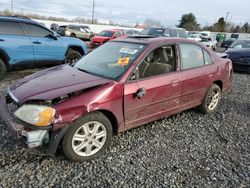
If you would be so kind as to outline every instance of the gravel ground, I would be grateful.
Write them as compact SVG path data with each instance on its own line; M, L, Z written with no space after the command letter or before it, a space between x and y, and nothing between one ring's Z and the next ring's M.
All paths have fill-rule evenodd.
M17 143L12 137L0 117L0 187L119 187L236 187L250 187L250 83L249 81L250 75L234 73L234 82L232 90L223 96L219 109L214 115L204 115L195 110L189 110L162 120L154 122L136 129L120 134L114 137L112 147L100 158L93 161L81 163L71 162L67 161L61 153L54 157L49 157L35 156L28 153L24 146ZM37 70L36 69L26 71L18 71L10 73L0 84L0 92L3 92L7 85L20 78Z

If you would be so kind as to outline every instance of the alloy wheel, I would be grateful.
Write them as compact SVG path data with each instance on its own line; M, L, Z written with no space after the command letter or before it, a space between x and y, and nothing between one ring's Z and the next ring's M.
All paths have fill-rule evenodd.
M107 136L107 131L105 127L102 123L96 121L93 121L86 123L79 127L74 134L72 138L72 148L75 153L80 156L89 156L93 155L99 151L103 146L105 143Z

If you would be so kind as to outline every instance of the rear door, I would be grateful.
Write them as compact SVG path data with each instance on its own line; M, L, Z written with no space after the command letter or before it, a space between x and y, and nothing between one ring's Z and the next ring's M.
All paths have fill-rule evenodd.
M27 36L26 36L20 23L16 22L14 22L0 21L0 50L5 51L3 52L7 53L10 58L9 64L13 65L28 64L33 64L34 62L33 46L31 41L29 37Z
M25 31L30 38L32 42L34 51L35 63L36 64L43 64L60 63L64 60L66 51L63 45L63 41L61 37L54 38L50 36L54 34L52 32L40 26L31 24L24 24Z
M181 72L176 69L176 58L174 50L176 48L173 46L165 46L156 49L146 56L142 62L138 66L136 70L139 78L136 80L131 81L125 84L124 89L124 107L125 123L128 128L137 126L160 118L173 113L179 107L181 92L182 87L181 86L182 81ZM170 48L172 52L172 56L166 51L170 51L165 48L166 47ZM160 51L163 51L162 55ZM170 64L174 65L172 65L170 69Z
M204 63L203 51L202 51L201 47L198 46L193 44L179 44L181 59L182 81L183 79L182 86L182 97L181 102L182 106L186 106L188 108L200 104L206 92L207 88L207 73L205 72Z

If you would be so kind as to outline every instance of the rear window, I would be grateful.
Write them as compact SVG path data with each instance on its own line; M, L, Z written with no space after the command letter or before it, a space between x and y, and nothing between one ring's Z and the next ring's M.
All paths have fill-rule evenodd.
M24 36L24 32L23 31L20 23L10 22L0 21L0 35L15 35Z
M149 29L145 29L139 34L144 35L163 35L164 29L156 28L147 28Z
M99 33L99 36L108 37L112 37L114 33L115 32L109 31L103 31Z
M187 38L187 35L185 30L178 30L178 34L180 38Z

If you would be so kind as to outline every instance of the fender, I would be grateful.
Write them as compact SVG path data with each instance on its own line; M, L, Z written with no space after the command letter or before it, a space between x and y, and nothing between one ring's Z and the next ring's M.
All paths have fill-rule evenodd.
M9 55L2 49L0 49L0 58L6 63L7 67L9 67L9 63L10 59Z

